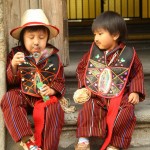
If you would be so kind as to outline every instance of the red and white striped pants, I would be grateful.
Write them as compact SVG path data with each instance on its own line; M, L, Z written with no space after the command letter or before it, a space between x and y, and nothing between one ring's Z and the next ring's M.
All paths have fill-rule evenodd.
M103 138L106 136L107 132L106 120L107 110L102 108L102 105L100 105L99 100L95 98L92 98L84 104L82 109L80 111L78 117L77 137L98 137ZM110 145L112 145L119 148L123 148L125 149L129 147L131 140L132 133L133 133L136 122L136 118L134 112L134 107L132 104L128 103L127 96L127 94L123 99L121 103L121 105L119 109L118 114L114 123L114 126L112 136L110 143Z
M33 109L34 103L38 100L40 99L33 97L32 97L22 93L20 89L13 89L9 91L3 96L1 103L1 107L4 117L5 123L10 134L14 140L16 142L20 141L22 137L29 135L33 135L33 133L30 122L29 122L27 114L28 112L28 108L29 108ZM64 112L61 107L59 103L55 103L50 105L45 108L45 123L43 133L42 149L45 150L57 150L58 148L59 139L61 132L62 127L64 123Z

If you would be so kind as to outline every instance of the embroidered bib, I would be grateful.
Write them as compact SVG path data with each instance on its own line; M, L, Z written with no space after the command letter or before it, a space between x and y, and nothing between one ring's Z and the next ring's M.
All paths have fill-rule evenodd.
M20 71L21 81L21 87L23 92L29 95L36 96L36 97L40 97L40 95L38 93L37 83L39 82L43 82L45 84L50 85L55 78L59 70L59 58L57 54L53 54L48 57L40 61L39 64L36 65L33 61L33 59L27 58L25 58L26 61L18 66L18 70ZM41 64L42 66L42 67L40 66Z
M95 94L106 98L113 98L119 95L124 88L127 82L130 71L134 56L134 51L133 49L128 47L124 47L124 49L122 49L120 54L121 55L117 56L117 61L109 65L106 62L104 52L101 50L93 43L91 48L90 51L90 57L87 66L85 76L85 86Z

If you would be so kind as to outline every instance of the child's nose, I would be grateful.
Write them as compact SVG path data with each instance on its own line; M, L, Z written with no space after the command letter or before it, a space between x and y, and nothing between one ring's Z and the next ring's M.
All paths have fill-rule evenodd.
M39 40L38 39L34 39L34 45L39 45Z
M95 42L96 41L98 41L98 36L96 34L94 37Z
M98 40L99 39L99 35L96 34L94 37L95 40Z

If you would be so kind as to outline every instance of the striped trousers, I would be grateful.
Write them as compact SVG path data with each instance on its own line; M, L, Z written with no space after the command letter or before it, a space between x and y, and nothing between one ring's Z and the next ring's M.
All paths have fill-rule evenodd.
M103 106L99 104L99 100L95 98L91 98L90 100L85 103L84 103L83 107L80 111L78 116L77 129L77 134L76 134L78 138L81 137L93 137L91 136L103 138L107 135L107 130L106 119L107 111ZM118 114L114 123L114 125L112 137L110 143L110 145L112 145L119 148L127 149L129 146L131 141L131 137L135 127L136 121L136 119L134 113L134 107L132 104L128 103L126 98L124 97L122 101L119 109Z
M31 135L32 137L33 133L31 126L31 123L29 122L28 117L27 118L29 108L33 109L34 105L35 102L40 99L34 97L28 96L27 95L22 93L20 89L13 89L9 91L3 96L1 103L1 107L3 114L5 123L8 130L10 134L14 140L16 142L20 141L22 137ZM64 122L64 112L61 107L59 103L55 103L50 105L45 108L45 121L43 133L42 146L42 150L56 150L58 149L59 139Z

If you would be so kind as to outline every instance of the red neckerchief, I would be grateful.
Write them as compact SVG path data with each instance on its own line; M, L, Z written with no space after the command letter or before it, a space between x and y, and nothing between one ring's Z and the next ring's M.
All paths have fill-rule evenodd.
M99 149L101 150L105 150L106 148L109 144L111 140L113 128L114 126L114 122L118 113L119 108L120 104L124 91L124 89L121 94L117 97L113 98L110 99L109 108L108 106L108 111L106 119L106 121L108 128L108 133L106 138L101 148ZM107 53L108 60L109 59L111 59L112 55L113 54L118 50L123 48L124 46L124 44L122 43L119 45L113 50Z
M108 128L108 133L106 138L101 148L99 149L101 150L105 150L108 145L110 142L112 135L113 128L114 126L114 122L118 113L119 108L120 104L124 91L122 91L122 92L119 96L115 98L111 98L110 101L107 115L106 120L106 121Z

